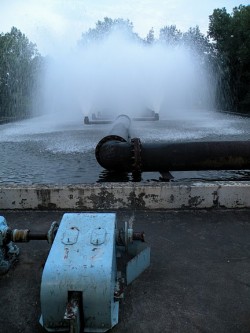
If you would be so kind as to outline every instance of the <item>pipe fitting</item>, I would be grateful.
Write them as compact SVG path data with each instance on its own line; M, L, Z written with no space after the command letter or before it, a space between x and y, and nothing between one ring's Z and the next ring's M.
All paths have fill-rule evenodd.
M19 229L14 229L12 232L12 239L10 239L14 242L29 242L29 234L30 230L28 229L23 229L25 230Z
M108 135L101 139L97 145L95 151L95 155L98 162L102 166L107 169L112 170L112 168L106 167L105 164L111 160L113 160L113 155L115 159L115 164L122 166L121 162L117 156L116 147L117 149L117 144L122 143L126 144L130 137L130 133L131 119L126 115L119 115L114 122L112 127ZM126 153L123 151L122 156L125 153L126 159L129 158L131 154L129 150ZM105 157L108 156L108 158Z

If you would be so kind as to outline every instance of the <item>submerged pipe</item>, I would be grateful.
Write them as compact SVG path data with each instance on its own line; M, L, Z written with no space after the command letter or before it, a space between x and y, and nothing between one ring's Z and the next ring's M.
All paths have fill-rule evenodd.
M105 119L97 120L99 119L93 120L89 120L89 118L90 117L86 116L84 118L84 123L85 125L100 124L111 124L112 122L112 120L103 120Z
M114 120L109 119L101 116L96 116L94 112L92 115L92 120L87 116L84 117L84 123L85 125L102 124L110 124L114 122ZM146 114L140 117L135 117L131 119L134 121L158 121L159 119L159 113L153 112L155 111L149 110L151 111L147 113L149 114ZM118 116L115 121L116 121L118 118L122 116ZM125 115L123 116L127 117L129 116Z
M102 167L110 171L129 172L167 171L215 170L239 170L250 169L250 141L222 141L200 142L159 143L141 143L139 138L129 140L129 131L130 121L126 120L126 124L118 122L123 119L118 117L116 124L110 134L102 139L98 144L96 148L96 159Z
M154 112L153 113L151 116L145 116L133 118L133 121L158 121L159 119L159 114Z

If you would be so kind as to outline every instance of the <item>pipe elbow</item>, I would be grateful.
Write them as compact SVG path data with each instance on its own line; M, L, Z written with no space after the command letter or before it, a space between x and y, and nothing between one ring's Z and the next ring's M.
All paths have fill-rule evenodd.
M131 167L132 156L131 149L131 145L128 143L123 141L123 142L115 140L111 141L107 141L99 145L97 145L95 153L98 163L104 168L111 171L130 171Z

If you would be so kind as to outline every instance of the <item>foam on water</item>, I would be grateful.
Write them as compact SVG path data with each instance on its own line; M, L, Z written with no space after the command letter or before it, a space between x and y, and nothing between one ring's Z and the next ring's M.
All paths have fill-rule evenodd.
M93 183L99 181L132 181L131 175L124 175L114 176L102 169L96 161L94 150L96 145L101 138L108 134L110 125L85 125L81 122L72 122L67 125L64 123L50 124L50 116L44 117L42 122L41 118L0 126L0 150L1 154L0 165L0 183L47 184L66 184ZM196 140L250 140L250 118L243 118L231 116L218 115L218 121L211 121L207 118L200 119L200 124L204 124L202 128L197 124L197 117L195 121L163 120L156 122L133 122L133 133L144 142ZM175 177L174 181L186 181L196 179L203 180L228 179L249 179L249 172L245 171L213 171L203 172L172 172ZM142 175L142 181L159 180L159 173L146 173ZM205 123L209 124L207 129ZM52 125L47 128L47 124Z
M60 152L67 154L78 152L94 151L96 145L100 139L108 134L111 125L84 125L82 117L78 121L70 119L66 124L64 118L62 122L60 119L48 114L40 117L9 124L1 125L0 138L1 143L8 142L18 143L31 142L37 143L40 151L48 151L54 153ZM244 120L240 117L211 112L202 113L197 111L193 116L179 119L177 116L175 120L173 116L169 119L160 120L159 122L132 122L132 137L140 137L143 142L175 141L196 140L209 138L217 140L223 136L227 141L234 137L247 135L247 127L241 126Z

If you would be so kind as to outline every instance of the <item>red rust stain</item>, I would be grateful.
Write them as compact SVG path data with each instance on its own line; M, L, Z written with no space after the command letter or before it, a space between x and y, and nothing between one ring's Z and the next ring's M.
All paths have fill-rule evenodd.
M68 258L69 250L68 248L65 248L64 253L64 259L67 259Z

